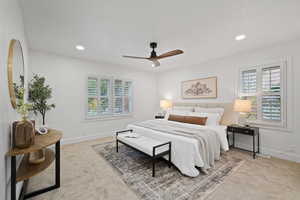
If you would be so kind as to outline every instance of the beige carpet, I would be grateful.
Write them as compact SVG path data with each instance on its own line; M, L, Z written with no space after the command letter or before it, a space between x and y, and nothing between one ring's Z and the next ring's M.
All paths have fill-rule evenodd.
M35 200L138 200L137 196L132 192L110 165L93 150L91 146L103 142L111 141L111 137L106 139L96 140L77 144L67 145L62 147L61 164L62 165L61 188L56 190L31 199ZM269 159L259 157L258 159L253 160L250 154L238 151L231 151L236 155L247 161L234 173L226 179L225 183L220 186L208 199L213 200L300 200L300 164L295 163L273 158ZM49 169L31 179L28 190L37 189L54 183L53 176L53 164Z

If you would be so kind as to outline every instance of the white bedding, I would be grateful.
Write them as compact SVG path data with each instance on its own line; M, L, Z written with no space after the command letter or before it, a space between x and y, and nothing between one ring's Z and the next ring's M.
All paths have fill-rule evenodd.
M172 141L172 163L184 174L188 176L195 177L199 175L199 171L195 167L195 166L199 167L203 167L204 165L203 161L200 155L198 145L198 141L195 139L182 136L174 135L158 131L153 130L148 128L144 128L130 123L127 127L129 129L133 129L137 133L157 140L166 141ZM209 129L216 132L220 141L221 145L221 150L225 151L229 150L226 135L226 126L204 126L182 123L178 122L168 121L168 123L180 124L189 128L202 129ZM167 121L168 120L162 119L156 119L161 120Z

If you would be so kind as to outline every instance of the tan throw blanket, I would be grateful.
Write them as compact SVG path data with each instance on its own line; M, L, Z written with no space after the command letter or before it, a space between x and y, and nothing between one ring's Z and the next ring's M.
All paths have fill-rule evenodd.
M215 131L207 129L199 129L195 128L187 127L183 125L171 123L167 121L161 120L149 120L142 122L136 123L133 125L142 127L169 134L192 138L197 139L198 143L200 155L204 163L204 170L214 166L215 160L220 160L220 142L217 134Z

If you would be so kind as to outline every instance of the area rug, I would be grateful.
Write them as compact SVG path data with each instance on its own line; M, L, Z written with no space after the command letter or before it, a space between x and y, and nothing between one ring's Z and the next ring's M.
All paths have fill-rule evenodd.
M152 178L152 166L150 157L136 151L122 144L119 145L119 153L116 152L115 143L110 142L92 146L94 149L98 153L113 166L124 181L137 195L142 200L204 200L234 171L243 163L243 160L234 157L226 153L221 156L221 160L216 162L214 169L209 170L208 174L201 173L198 177L193 178L182 175L178 169L173 165L170 169L164 159L156 163L156 177Z

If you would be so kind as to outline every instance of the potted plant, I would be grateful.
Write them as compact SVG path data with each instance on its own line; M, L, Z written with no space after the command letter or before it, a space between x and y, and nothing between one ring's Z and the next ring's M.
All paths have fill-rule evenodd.
M36 74L32 79L29 84L29 90L28 99L29 101L32 105L32 110L36 116L37 115L40 114L42 117L42 124L41 128L47 128L45 122L46 112L52 109L53 108L55 108L55 104L49 104L48 101L52 96L52 88L50 88L50 86L45 84L45 78L40 76Z
M15 91L17 102L17 111L21 116L21 120L19 121L15 121L13 124L13 145L18 148L27 148L33 144L34 144L35 130L34 125L28 118L29 111L30 111L32 107L31 104L25 103L24 100L24 95L25 91L24 87L19 86L15 85L14 89Z

